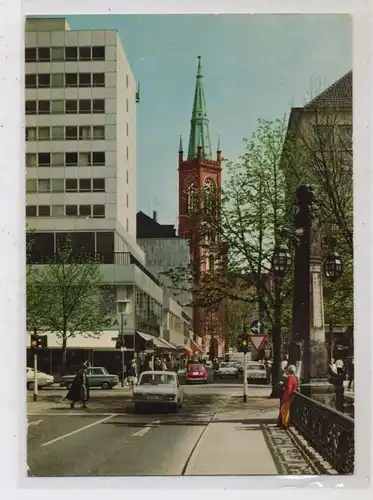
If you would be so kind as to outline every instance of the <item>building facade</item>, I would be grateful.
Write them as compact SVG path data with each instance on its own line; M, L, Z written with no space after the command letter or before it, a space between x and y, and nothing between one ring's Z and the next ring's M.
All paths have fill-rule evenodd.
M179 236L189 242L190 255L197 287L202 274L214 270L216 255L207 253L206 247L202 244L198 228L198 218L196 214L200 209L207 210L217 214L217 210L221 197L221 154L219 140L215 159L213 158L204 92L201 59L199 55L193 106L188 150L187 157L184 158L182 139L180 139L178 164L179 180L179 223L178 230ZM193 316L194 332L205 339L206 352L210 352L211 357L222 356L224 349L224 343L220 341L222 337L220 316L218 311L207 311L194 304Z
M136 82L117 32L113 30L101 31L76 31L70 29L64 18L51 19L26 19L25 48L26 177L26 213L29 227L37 233L44 233L42 246L50 251L57 245L52 233L71 231L84 234L86 245L93 247L97 254L103 246L112 252L130 252L143 263L145 257L136 244Z
M139 99L136 82L116 30L96 31L72 31L64 18L40 19L26 19L25 48L25 75L26 196L27 238L29 243L28 264L41 265L52 258L68 242L73 252L82 250L86 253L100 257L103 290L113 316L112 327L98 336L79 335L67 341L70 359L96 354L95 363L114 366L119 355L115 341L123 328L127 357L131 358L134 353L142 350L146 334L158 339L162 332L163 290L155 276L145 267L145 255L136 242L136 105ZM60 338L52 332L48 337L51 352L45 353L54 372L60 362Z
M186 282L179 283L177 288L174 287L171 279L165 273L171 270L188 265L190 260L189 242L176 235L176 230L174 226L161 224L157 221L156 212L153 212L153 219L140 211L137 215L137 243L145 253L146 259L146 265L150 272L156 276L169 296L182 306L187 314L192 318L192 298L188 288L190 288L190 284Z

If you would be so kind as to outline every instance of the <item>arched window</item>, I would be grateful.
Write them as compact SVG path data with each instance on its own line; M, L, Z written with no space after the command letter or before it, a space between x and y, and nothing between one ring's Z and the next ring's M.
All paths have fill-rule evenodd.
M197 208L197 186L195 181L193 180L192 180L188 183L186 191L187 197L187 213L190 215L196 212Z
M206 212L212 215L216 214L216 186L213 180L209 177L205 179L204 186L204 207Z

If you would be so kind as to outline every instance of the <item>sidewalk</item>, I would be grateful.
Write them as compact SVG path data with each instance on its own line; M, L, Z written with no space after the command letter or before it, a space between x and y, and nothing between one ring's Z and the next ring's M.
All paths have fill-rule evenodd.
M278 400L272 400L272 408L258 409L251 411L249 406L237 410L223 409L216 414L213 420L206 428L186 468L185 475L275 475L279 474L290 475L311 475L323 473L317 460L313 460L297 438L296 430L287 431L277 428L276 424L278 413Z

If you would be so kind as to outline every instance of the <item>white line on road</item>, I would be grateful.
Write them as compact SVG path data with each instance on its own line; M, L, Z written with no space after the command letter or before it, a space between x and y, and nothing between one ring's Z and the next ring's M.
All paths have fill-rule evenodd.
M117 414L111 414L111 415L107 417L94 422L88 425L84 426L64 435L58 437L52 440L47 442L40 445L42 447L44 447L59 441L70 436L87 429L97 425L114 417Z
M133 434L132 436L143 436L155 425L160 423L160 420L158 420L151 423L151 424L141 429Z
M43 420L44 419L40 419L40 420L33 421L29 421L28 424L30 426L35 426L40 424Z

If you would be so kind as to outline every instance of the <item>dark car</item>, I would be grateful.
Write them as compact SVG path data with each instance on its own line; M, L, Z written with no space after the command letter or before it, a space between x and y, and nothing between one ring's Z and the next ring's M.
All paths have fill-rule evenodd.
M195 382L200 382L207 383L207 372L206 367L202 364L189 364L185 374L185 377L186 383Z

